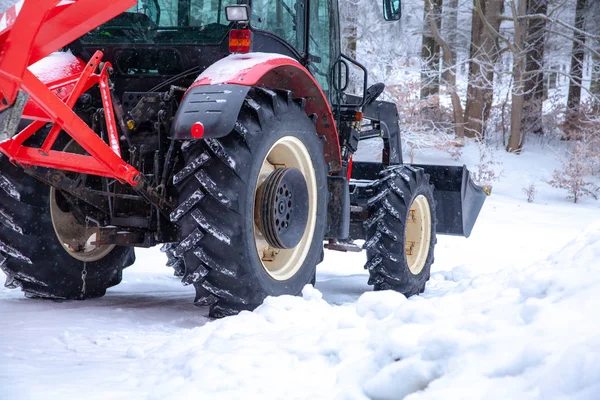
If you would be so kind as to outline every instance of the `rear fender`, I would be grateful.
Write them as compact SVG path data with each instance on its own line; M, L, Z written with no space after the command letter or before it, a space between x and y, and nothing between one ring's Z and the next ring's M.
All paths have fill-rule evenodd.
M324 139L324 155L331 174L341 170L341 157L337 131L331 109L323 92L309 71L294 59L279 54L259 53L233 54L213 64L202 73L188 90L176 115L171 134L173 138L183 140L196 140L191 134L192 125L200 121L204 126L204 138L217 138L225 136L232 131L244 101L251 87L259 86L277 90L290 90L294 98L306 98L305 111L307 115L316 115L316 126L318 135Z

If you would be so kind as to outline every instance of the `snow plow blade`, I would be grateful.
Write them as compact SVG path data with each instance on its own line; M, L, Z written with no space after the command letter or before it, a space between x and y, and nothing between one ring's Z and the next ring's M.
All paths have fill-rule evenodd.
M430 177L430 182L435 186L434 197L436 202L437 234L455 235L469 237L486 198L491 192L491 187L481 187L474 183L466 166L461 166L414 165L423 169Z

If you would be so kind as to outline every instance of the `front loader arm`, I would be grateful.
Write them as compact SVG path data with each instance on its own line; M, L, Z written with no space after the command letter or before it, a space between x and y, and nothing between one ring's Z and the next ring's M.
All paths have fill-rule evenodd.
M13 162L25 168L37 166L81 173L111 177L136 187L141 184L141 175L135 168L124 161L120 156L118 136L110 93L108 75L111 67L109 63L101 64L102 52L97 52L82 71L57 82L44 83L27 69L31 65L136 4L137 0L113 0L109 2L100 2L96 0L26 0L18 3L0 17L0 135L0 151L7 155ZM106 143L80 118L71 109L81 94L96 84L100 86L110 145ZM80 155L51 149L61 129L73 138L89 155ZM22 145L26 140L48 122L54 123L41 148L34 148ZM23 117L34 121L17 135L15 121ZM59 96L59 88L70 85L72 91L69 96ZM30 115L23 115L23 111L29 109L38 110ZM24 105L28 98L30 106Z

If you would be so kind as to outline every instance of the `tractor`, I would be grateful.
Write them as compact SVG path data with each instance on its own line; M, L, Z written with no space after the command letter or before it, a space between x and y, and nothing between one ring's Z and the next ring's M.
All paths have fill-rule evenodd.
M367 86L367 68L340 52L340 30L337 0L109 0L22 0L0 16L0 262L8 288L21 288L27 297L58 299L96 298L121 281L123 269L135 262L134 248L160 245L183 284L196 287L195 304L209 308L209 316L217 318L256 308L267 296L298 295L306 284L315 283L316 267L324 258L324 251L366 251L369 282L377 290L394 290L411 297L424 291L434 257L436 234L469 236L488 193L472 182L466 167L403 164L399 118L395 103L377 100L385 89L383 82ZM380 138L384 144L379 162L352 162L362 140ZM383 0L384 24L400 20L400 1ZM362 71L362 80L353 78L351 71Z

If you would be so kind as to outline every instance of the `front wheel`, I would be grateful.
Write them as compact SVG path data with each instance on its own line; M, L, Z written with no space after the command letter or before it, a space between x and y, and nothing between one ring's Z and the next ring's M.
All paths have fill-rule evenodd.
M422 169L408 166L393 166L381 172L382 177L372 185L372 196L369 201L371 217L364 223L367 230L367 239L363 247L367 250L367 262L364 267L369 270L370 275L369 284L374 285L375 290L393 290L403 293L406 297L422 293L430 276L430 270L434 260L434 249L436 242L436 223L435 204L433 196L433 186L429 181L429 177Z
M196 286L196 305L210 306L210 317L220 317L255 308L267 297L286 294L297 295L305 285L314 281L316 264L322 260L322 244L326 219L327 173L321 143L313 122L291 98L265 89L253 89L245 102L233 132L221 139L207 139L191 143L183 152L185 166L173 179L180 192L180 204L170 218L179 225L183 240L171 250L171 257L184 261L183 283Z

